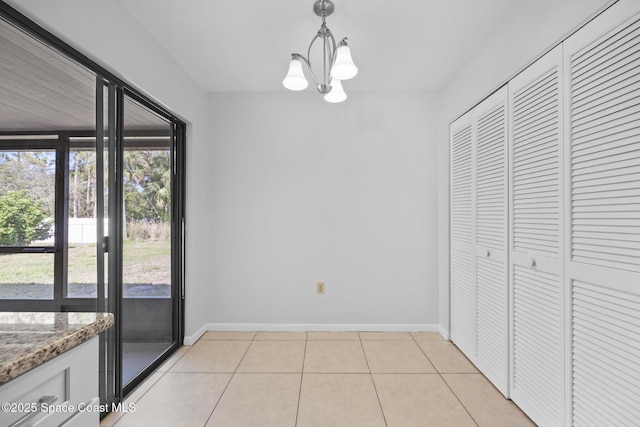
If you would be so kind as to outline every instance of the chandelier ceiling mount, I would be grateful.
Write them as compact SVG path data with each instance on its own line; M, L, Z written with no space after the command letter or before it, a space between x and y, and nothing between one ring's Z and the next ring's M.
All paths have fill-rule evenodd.
M333 13L334 9L334 5L332 1L328 0L322 1L324 0L317 0L314 4L314 11L317 16L322 17L328 17Z

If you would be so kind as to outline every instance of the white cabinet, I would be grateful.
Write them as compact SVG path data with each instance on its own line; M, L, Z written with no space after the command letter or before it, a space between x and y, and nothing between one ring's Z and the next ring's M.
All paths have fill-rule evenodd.
M562 103L562 46L557 46L509 82L510 161L511 237L510 276L513 315L512 348L511 397L536 423L551 426L564 426L564 333L562 272L562 140L563 134Z
M92 409L98 405L98 336L68 351L0 386L0 402L9 403L9 411L0 411L0 426L36 426L40 427L66 425L99 426L100 411L86 409L87 405Z
M640 7L637 2L624 2L611 9L567 40L564 45L564 62L567 78L565 110L569 128L566 134L566 148L565 183L567 208L565 217L566 265L565 285L570 299L568 307L571 337L572 394L570 402L573 425L623 426L638 425L640 418L640 59Z
M475 277L473 265L474 240L473 197L473 165L472 142L474 141L472 123L473 114L469 112L452 124L450 128L451 166L451 273L452 329L451 334L452 340L459 348L473 359L475 354L476 330L476 312Z
M509 332L508 291L507 273L508 269L507 256L508 219L507 210L508 201L507 180L507 90L504 86L473 109L475 130L474 159L474 196L475 252L476 320L476 346L475 363L488 379L506 396L508 395L508 336Z
M507 251L507 117L506 88L502 88L451 125L451 231L452 251L451 256L452 298L452 340L485 374L503 394L508 395L508 318Z
M486 99L451 125L451 290L452 340L478 368L540 426L639 426L640 407L640 1L621 0L513 78L505 88Z

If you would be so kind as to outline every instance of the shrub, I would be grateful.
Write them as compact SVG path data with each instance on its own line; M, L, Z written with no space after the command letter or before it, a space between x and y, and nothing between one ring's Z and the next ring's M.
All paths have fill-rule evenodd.
M169 241L171 235L171 226L169 222L159 222L137 221L129 221L126 226L126 235L129 240L137 240Z
M35 240L45 240L50 236L52 221L45 219L47 215L42 201L34 199L28 196L25 190L19 191L8 191L5 196L0 196L0 245L11 246L26 246Z

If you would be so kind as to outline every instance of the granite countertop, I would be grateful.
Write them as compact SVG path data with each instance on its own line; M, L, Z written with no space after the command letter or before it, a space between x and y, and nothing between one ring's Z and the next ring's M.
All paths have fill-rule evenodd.
M112 326L115 321L112 313L98 313L80 312L76 313L44 312L0 312L0 385L1 385L44 363L58 355L84 342Z

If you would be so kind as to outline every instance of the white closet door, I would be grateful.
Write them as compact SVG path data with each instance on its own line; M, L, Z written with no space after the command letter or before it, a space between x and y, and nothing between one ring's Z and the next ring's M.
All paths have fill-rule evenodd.
M569 124L567 134L566 188L567 192L566 237L570 243L566 249L566 278L571 299L571 307L572 425L619 426L640 425L640 16L631 17L640 9L639 2L622 2L609 10L574 35L565 42L565 65L568 81L565 91L568 100L566 114Z
M510 396L539 426L563 426L565 421L564 340L562 272L562 129L563 123L561 106L562 48L556 47L509 82L510 159L511 237L510 273L512 290L512 359Z
M475 320L476 316L475 276L473 266L473 238L474 234L473 203L473 139L472 112L469 112L450 125L450 132L451 186L450 190L451 202L451 339L461 350L472 359L475 352L476 328Z
M507 90L505 86L479 104L474 110L475 138L475 256L477 309L476 364L483 373L504 395L508 396L509 315L507 250L508 220L507 199Z

